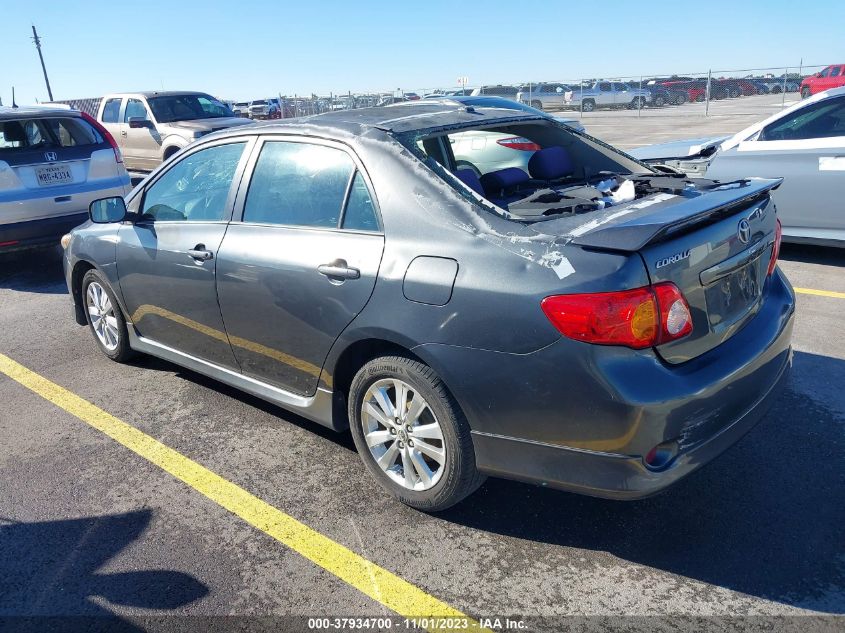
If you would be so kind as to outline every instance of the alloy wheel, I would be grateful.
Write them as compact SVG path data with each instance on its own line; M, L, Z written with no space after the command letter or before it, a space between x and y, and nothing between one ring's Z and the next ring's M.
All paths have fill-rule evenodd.
M425 398L409 384L395 378L377 380L367 390L363 399L361 414L361 421L365 441L375 462L390 479L405 489L417 491L428 490L437 484L445 469L447 455L442 428Z
M110 352L116 350L119 343L119 329L113 306L104 288L98 282L91 282L87 287L86 300L87 308L93 330L101 344Z

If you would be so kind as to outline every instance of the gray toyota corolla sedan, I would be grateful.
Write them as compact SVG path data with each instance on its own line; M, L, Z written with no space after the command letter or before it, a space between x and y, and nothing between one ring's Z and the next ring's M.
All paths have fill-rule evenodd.
M591 137L544 117L509 110L423 103L405 108L371 108L222 131L196 142L166 162L123 199L114 197L91 204L91 220L65 237L65 269L78 323L89 325L99 348L113 360L124 361L137 352L154 355L227 383L339 431L350 429L365 467L385 489L408 505L430 511L442 510L469 495L490 474L598 496L633 500L659 491L726 450L763 416L789 371L794 303L791 287L776 265L781 234L769 193L781 181L752 179L720 183L662 174ZM473 129L505 133L534 146L526 170L509 167L478 174L455 166L451 137Z

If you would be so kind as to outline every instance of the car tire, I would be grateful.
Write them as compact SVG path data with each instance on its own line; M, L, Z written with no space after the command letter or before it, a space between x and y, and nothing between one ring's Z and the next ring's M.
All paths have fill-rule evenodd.
M540 110L543 110L543 105L541 101L539 100L532 100L530 104L533 107Z
M800 94L801 94L801 98L804 99L808 98L811 96L811 92L809 88L808 87L804 87L803 89L802 87Z
M128 361L136 355L129 345L127 324L114 294L104 276L94 268L85 273L82 280L81 293L87 322L95 340L103 353L113 361L121 363Z
M591 112L595 110L595 101L591 99L587 99L582 101L581 108L582 112Z
M773 86L770 92L772 94L779 94L783 91L782 90L781 86Z
M663 107L666 103L665 99L662 95L658 95L653 98L652 103L653 106L658 108Z
M675 104L678 105L683 105L688 100L688 96L684 93L679 93L681 94L678 94L675 100Z
M356 374L349 389L348 412L353 440L364 465L381 487L404 504L424 512L438 512L455 505L477 489L486 478L476 469L474 451L469 426L460 408L442 381L432 369L419 361L401 356L385 356L369 361Z

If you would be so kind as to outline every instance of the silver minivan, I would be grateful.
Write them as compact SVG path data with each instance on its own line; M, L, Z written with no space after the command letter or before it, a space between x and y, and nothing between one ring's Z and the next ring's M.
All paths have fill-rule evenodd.
M75 110L53 107L28 107L14 108L0 107L0 252L58 243L61 236L87 219L89 203L105 196L124 196L131 190L130 179L124 166L119 148L112 136L90 116Z

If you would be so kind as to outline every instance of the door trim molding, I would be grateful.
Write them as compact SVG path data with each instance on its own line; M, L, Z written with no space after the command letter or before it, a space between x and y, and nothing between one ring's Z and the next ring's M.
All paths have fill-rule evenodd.
M214 379L289 410L308 419L334 430L339 430L333 422L333 391L318 387L314 396L301 396L177 350L139 335L131 324L127 323L130 347L134 350L160 358Z

